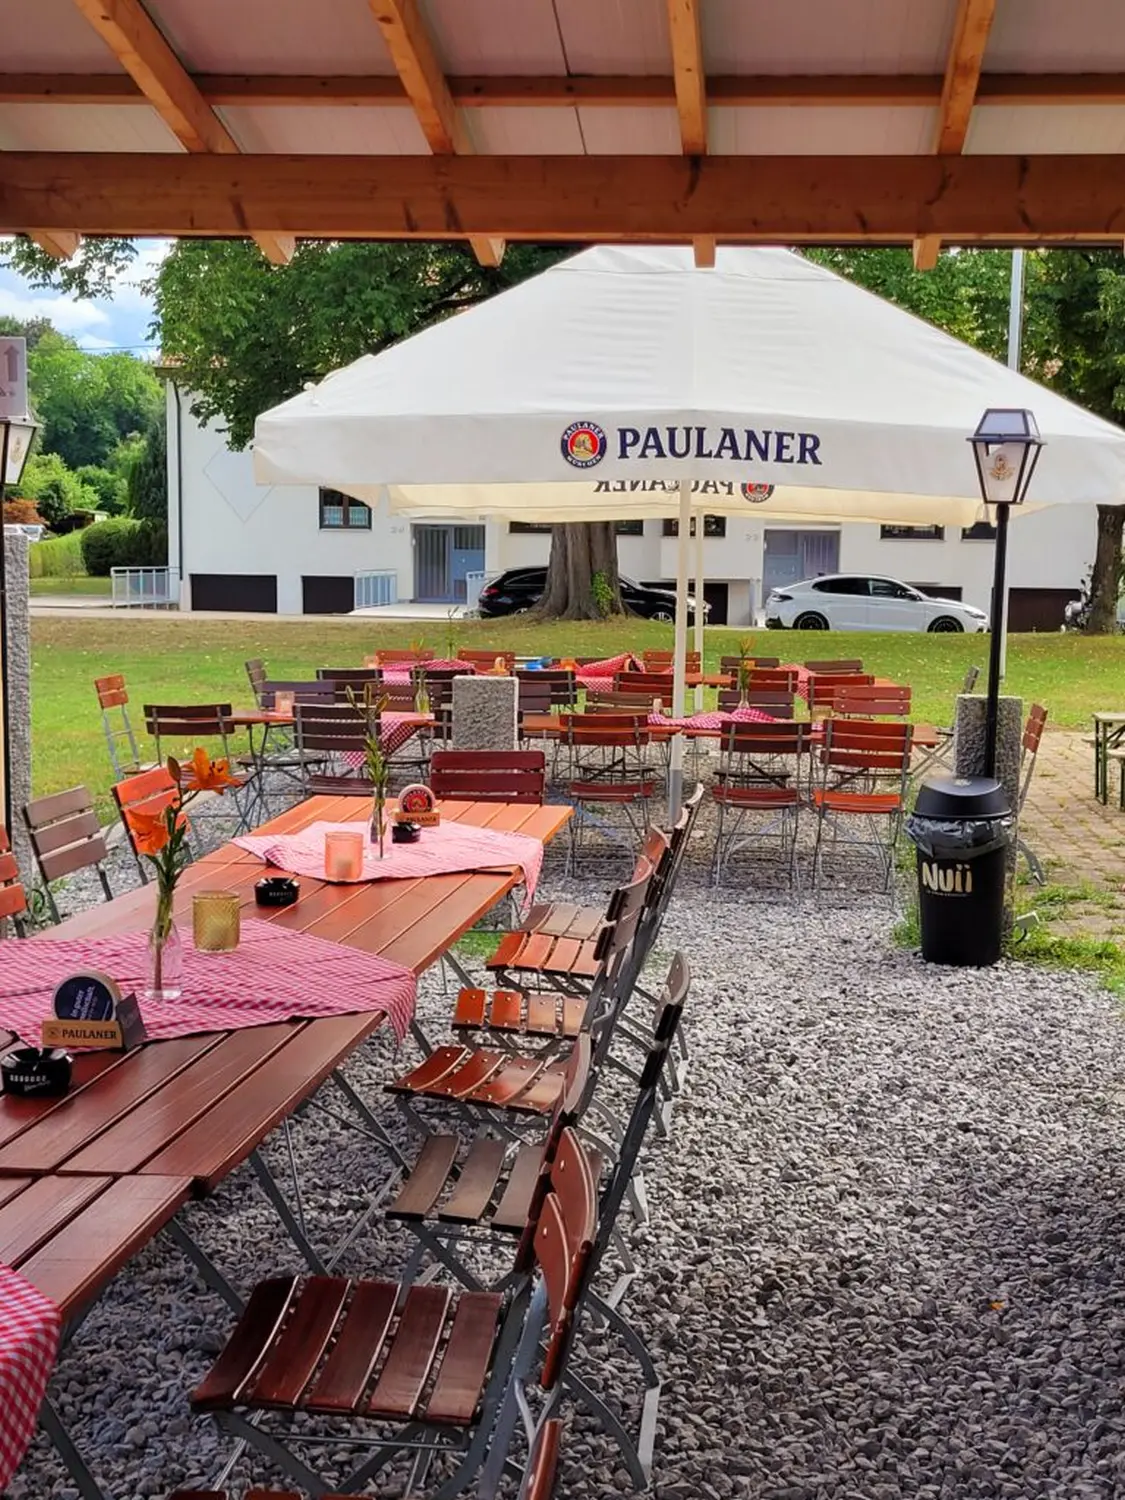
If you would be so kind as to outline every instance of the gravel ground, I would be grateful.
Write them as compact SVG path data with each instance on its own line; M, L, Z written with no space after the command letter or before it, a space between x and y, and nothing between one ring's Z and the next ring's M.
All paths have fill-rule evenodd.
M1125 1037L1117 1004L1083 977L1006 963L983 973L937 969L889 946L889 904L855 893L850 905L755 901L707 885L702 852L687 868L649 972L660 974L677 945L689 952L696 977L686 1016L694 1058L671 1141L652 1145L645 1167L652 1221L630 1231L640 1270L624 1304L665 1376L654 1490L658 1500L878 1500L1056 1496L1084 1500L1125 1493L1121 1383L1125 1361L1125 1238L1121 1203ZM209 1422L191 1418L185 1396L219 1347L231 1317L168 1243L160 1240L122 1274L65 1352L51 1391L113 1499L155 1495L211 1476L225 1451ZM329 1244L379 1180L384 1162L363 1138L312 1111L294 1127L314 1237ZM295 1264L293 1253L247 1172L237 1172L210 1201L191 1206L185 1220L239 1286ZM600 1500L627 1487L612 1445L576 1410L565 1441L560 1500ZM636 1372L617 1346L587 1329L581 1363L593 1386L629 1412L636 1403ZM10 1491L11 1500L75 1495L46 1441L37 1439ZM404 1258L406 1238L374 1224L343 1262L353 1272L393 1274ZM377 1038L348 1067L354 1083L391 1118L378 1093L394 1062L387 1041ZM449 1004L436 974L424 981L420 1011L438 1038ZM552 853L544 887L562 895L559 851ZM605 880L572 888L584 900L596 899Z

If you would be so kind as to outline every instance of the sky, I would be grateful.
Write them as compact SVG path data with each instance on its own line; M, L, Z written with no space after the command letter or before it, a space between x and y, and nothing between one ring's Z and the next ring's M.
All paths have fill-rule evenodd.
M44 315L62 332L75 338L80 346L93 352L125 349L142 357L157 352L150 329L153 313L151 300L144 295L139 284L151 276L170 246L167 241L145 241L140 244L138 256L129 270L119 281L112 299L82 299L53 290L33 287L22 277L9 269L0 269L0 314L25 319Z

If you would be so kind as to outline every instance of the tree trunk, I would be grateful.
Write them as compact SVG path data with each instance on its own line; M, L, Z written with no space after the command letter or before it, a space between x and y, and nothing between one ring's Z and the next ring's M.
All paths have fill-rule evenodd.
M1090 587L1090 601L1086 631L1090 634L1115 634L1120 575L1123 528L1125 524L1125 507L1098 504L1097 547Z
M612 522L562 524L553 527L546 587L536 612L543 618L578 619L599 619L622 610L617 560L616 531Z

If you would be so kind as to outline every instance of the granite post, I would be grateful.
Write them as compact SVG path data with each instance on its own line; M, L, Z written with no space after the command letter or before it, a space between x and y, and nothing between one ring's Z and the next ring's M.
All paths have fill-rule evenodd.
M5 749L4 773L8 782L13 813L9 832L24 882L30 884L32 876L31 852L21 811L31 799L31 647L28 568L29 544L27 536L13 528L5 532L7 612L7 658L0 666L5 671L9 706L10 740Z
M452 748L459 750L480 750L509 751L518 748L518 682L514 676L465 676L454 677L452 685Z
M1014 825L1018 823L1018 814L1022 727L1022 699L1002 694L998 700L995 778L1001 783L1013 815ZM984 695L962 695L956 699L954 730L954 773L959 776L978 776L984 774L986 702ZM1014 885L1017 859L1016 831L1014 826L1012 842L1007 853L1007 885L1003 924L1005 933L1010 933L1013 920Z

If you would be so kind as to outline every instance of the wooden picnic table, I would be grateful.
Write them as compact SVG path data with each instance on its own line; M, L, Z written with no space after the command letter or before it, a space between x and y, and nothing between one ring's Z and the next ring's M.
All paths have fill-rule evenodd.
M248 1158L277 1125L291 1115L384 1020L382 1013L369 1011L310 1021L293 1021L146 1043L131 1053L87 1053L76 1056L72 1091L63 1099L24 1099L0 1094L0 1256L73 1315L97 1296L125 1261L156 1234L190 1195L206 1194ZM285 909L257 908L253 888L265 868L257 858L229 844L188 867L177 891L177 914L186 923L194 890L219 886L238 891L247 915L386 957L420 974L518 883L520 872L512 868L352 885L330 885L303 876L300 901ZM442 805L443 817L551 840L572 816L570 807L448 801ZM144 929L151 919L156 889L150 885L75 916L43 936L76 938ZM264 826L265 832L290 833L319 821L366 823L370 813L368 800L354 797L315 797Z
M1108 764L1111 751L1118 747L1125 736L1125 712L1111 711L1098 711L1093 714L1094 782L1096 799L1104 804L1108 803Z

